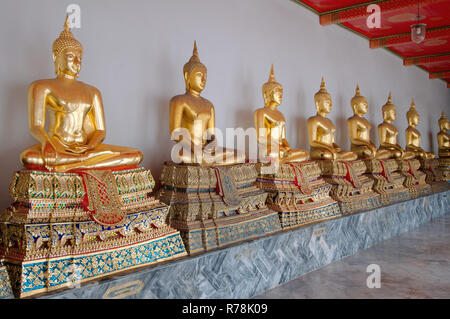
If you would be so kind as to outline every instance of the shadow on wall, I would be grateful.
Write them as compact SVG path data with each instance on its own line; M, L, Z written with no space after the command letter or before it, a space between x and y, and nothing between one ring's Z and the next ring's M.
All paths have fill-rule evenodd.
M9 195L8 188L13 172L22 168L20 161L20 153L26 148L36 143L29 134L28 124L27 103L27 94L28 84L20 84L8 88L7 93L3 98L4 115L0 119L0 131L2 135L1 140L4 141L3 147L14 145L13 147L3 148L0 154L0 162L3 168L0 172L0 209L2 210L9 206L12 200ZM29 138L22 138L28 134Z
M428 131L426 135L423 136L428 138L429 146L430 144L429 151L430 152L437 153L435 152L434 147L435 144L433 143L435 139L434 135L432 131ZM432 129L433 125L437 126L439 132L438 122L438 118L434 120L432 112L428 113L427 114L428 127Z
M335 141L336 139L336 144L343 150L349 150L350 146L349 147L350 141L349 135L348 133L347 120L346 118L342 116L338 116L337 118L336 125L335 123L336 128L342 128L336 130L336 136Z
M307 124L307 118L305 117L297 117L295 124L297 128L297 148L303 149L308 151L309 153L309 140Z

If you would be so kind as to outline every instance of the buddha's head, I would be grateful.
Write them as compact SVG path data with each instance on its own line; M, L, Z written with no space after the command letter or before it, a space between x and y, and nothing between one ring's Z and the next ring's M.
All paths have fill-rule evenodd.
M442 112L441 117L438 121L439 127L440 127L440 131L445 132L449 130L450 130L450 123L446 116L444 112Z
M392 104L392 96L390 92L389 94L388 100L387 102L382 108L383 117L384 121L389 123L395 121L396 117L396 109L395 105Z
M332 104L331 95L327 92L323 76L322 79L320 89L314 96L315 103L317 111L317 113L323 116L331 112L332 106Z
M358 84L357 84L355 96L351 99L351 104L353 111L355 115L361 116L367 113L368 109L368 105L367 101L365 97L360 95L360 89Z
M269 80L263 85L262 90L265 106L275 106L275 107L281 104L282 103L283 93L283 89L282 85L275 80L273 65L272 65L269 77Z
M204 90L206 82L207 76L207 70L204 64L201 63L198 56L198 52L196 42L194 42L193 54L189 61L184 65L183 70L186 86L187 91L200 94Z
M420 118L418 113L415 107L415 103L413 98L410 108L406 114L407 122L408 120L408 125L412 127L416 127L419 123Z
M68 75L72 77L77 77L81 69L81 65L83 50L81 43L75 39L70 29L69 21L67 15L64 26L64 30L60 34L60 35L54 42L52 46L52 51L55 68L55 73L58 75Z

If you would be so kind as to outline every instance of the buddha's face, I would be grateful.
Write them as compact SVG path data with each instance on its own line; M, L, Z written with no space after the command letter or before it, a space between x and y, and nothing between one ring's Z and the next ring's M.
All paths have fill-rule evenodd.
M322 94L319 96L315 97L315 101L316 107L318 113L322 113L327 114L331 112L332 108L332 102L331 97L327 94Z
M450 131L450 122L447 120L442 120L444 121L439 121L440 130L444 132L448 131L449 129Z
M367 113L368 109L368 104L366 100L367 99L362 99L356 103L354 103L353 107L355 114L362 116L363 115Z
M205 87L206 84L207 74L206 70L202 70L201 68L197 68L195 69L189 73L185 73L186 86L188 90L194 90L194 91L199 93L203 91Z
M419 124L420 118L418 113L417 112L413 112L415 113L410 114L407 119L410 126L415 127Z
M383 111L383 116L384 120L388 122L395 121L396 117L396 111L394 107L389 107Z
M77 77L81 69L82 54L81 50L74 49L68 48L61 53L56 56L54 54L54 60L56 72L58 74L63 73L75 77Z
M283 89L284 88L277 86L271 90L265 92L264 95L264 99L265 105L278 106L282 103L283 95Z

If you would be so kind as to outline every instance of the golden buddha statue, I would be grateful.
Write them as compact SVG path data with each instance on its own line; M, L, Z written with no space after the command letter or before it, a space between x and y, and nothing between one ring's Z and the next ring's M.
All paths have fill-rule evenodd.
M402 159L406 160L411 159L415 157L415 153L410 151L404 151L398 143L397 145L397 138L399 131L392 123L396 118L396 110L395 105L392 104L392 96L389 92L388 102L382 107L383 118L383 122L378 127L378 132L379 136L380 144L379 150L385 150L389 151L389 158Z
M191 152L175 152L175 162L186 163L197 163L204 166L213 165L225 165L245 162L245 154L235 150L230 150L223 148L217 148L217 141L215 137L215 114L213 104L208 100L200 96L205 87L207 75L207 69L199 60L196 42L194 42L193 54L189 61L184 65L183 70L186 87L186 93L172 98L170 102L170 128L172 139L180 143ZM182 134L186 129L189 134ZM179 131L182 136L175 136ZM195 152L199 150L202 152Z
M309 118L307 122L309 138L311 149L310 153L311 159L318 160L328 160L349 161L358 159L356 153L349 151L342 151L340 147L335 142L335 138L334 134L336 129L332 121L325 116L332 110L332 102L330 94L327 91L323 77L322 79L320 90L315 94L314 98L317 111L317 115Z
M419 123L420 119L419 114L416 109L414 99L412 99L411 107L407 113L406 116L408 123L408 127L405 132L406 138L406 150L410 151L415 153L415 157L422 160L435 158L435 154L429 152L425 152L420 146L421 137L421 133L415 128Z
M265 107L257 109L254 113L254 117L255 127L257 131L258 143L265 146L269 157L277 159L282 163L291 162L299 162L307 160L310 157L307 151L299 149L292 149L286 139L286 122L284 116L277 108L282 102L283 94L283 86L276 81L272 64L268 82L263 85L262 90ZM276 147L272 147L272 143L276 143Z
M443 111L441 117L438 122L440 129L439 133L437 134L438 142L438 154L440 158L445 158L450 157L450 134L446 132L450 129L450 123L446 116L444 112Z
M29 123L31 134L39 143L24 150L21 155L21 161L25 167L34 169L45 168L51 171L62 172L77 169L89 169L134 166L142 162L142 153L136 149L102 144L106 132L105 127L104 111L100 91L94 87L76 80L81 68L83 48L70 31L69 21L67 15L63 30L58 38L54 42L52 48L56 78L35 81L30 86L28 92L28 103Z
M366 98L360 94L360 88L357 84L355 96L351 100L351 106L355 115L347 120L351 144L351 151L357 154L359 159L388 159L390 154L388 150L378 150L374 143L370 142L370 134L371 126L368 120L363 117L368 111L368 104Z

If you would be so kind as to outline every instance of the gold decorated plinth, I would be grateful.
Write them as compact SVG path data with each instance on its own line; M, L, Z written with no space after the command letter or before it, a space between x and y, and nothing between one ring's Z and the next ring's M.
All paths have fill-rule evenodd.
M426 176L425 182L430 185L433 193L443 192L450 189L449 183L447 182L449 177L447 175L447 180L446 179L444 171L440 168L439 159L430 159L420 160L420 170L427 175Z
M161 175L162 188L157 192L157 198L170 206L169 221L170 225L180 231L188 253L193 254L249 239L272 233L280 230L280 224L276 213L268 209L265 203L267 194L255 186L257 175L254 164L239 164L216 167L207 167L185 164L179 165L172 162L166 162Z
M367 167L366 176L375 181L372 188L376 193L380 194L380 199L383 206L389 205L411 199L410 191L403 185L406 177L397 170L399 169L398 162L394 159L381 160L374 159L370 160L363 160Z
M432 189L430 185L426 183L426 179L427 175L419 169L421 165L419 159L413 159L409 160L397 160L398 168L398 172L405 177L403 184L409 191L411 199L414 199L419 197L428 195L432 193Z
M64 287L74 287L79 283L107 276L127 270L186 255L179 232L166 225L165 221L169 208L150 195L154 184L150 171L140 168L119 171L110 171L112 178L106 188L116 194L119 204L117 217L122 220L113 225L103 225L98 222L99 218L107 222L107 211L101 218L98 211L93 212L86 209L87 194L86 181L81 173L54 173L41 171L21 170L13 176L10 186L10 193L14 200L13 204L0 215L0 257L4 260L15 297L25 297L54 290ZM104 190L100 189L100 193L105 194Z
M296 163L282 163L275 169L269 164L264 164L260 163L256 164L258 175L256 185L268 194L266 204L271 209L278 212L282 228L285 230L333 218L340 217L341 213L337 202L329 196L331 185L325 182L320 176L321 172L318 163L311 161Z
M342 215L347 215L377 208L382 205L381 199L379 194L375 192L372 188L374 181L365 174L367 170L366 164L361 160L350 161L346 162L342 161L322 160L318 161L324 180L332 185L330 196L338 202Z
M441 177L443 181L450 182L450 157L439 157L438 160L439 165L438 167L442 174L442 176Z

